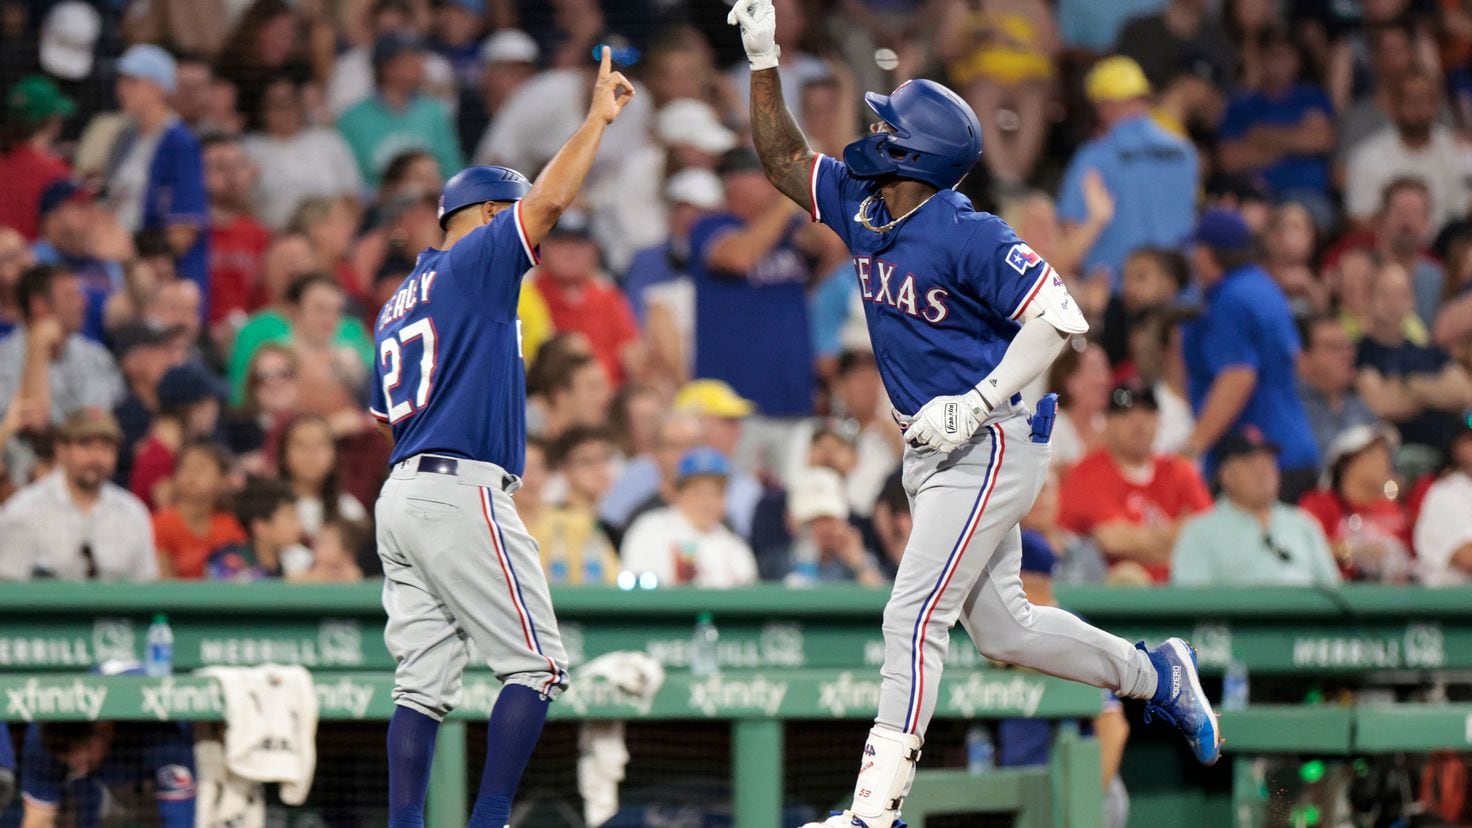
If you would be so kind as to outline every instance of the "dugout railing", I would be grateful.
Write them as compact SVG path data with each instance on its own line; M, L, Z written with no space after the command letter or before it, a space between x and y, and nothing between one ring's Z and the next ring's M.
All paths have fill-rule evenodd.
M325 722L381 720L390 713L391 661L381 640L381 613L377 585L327 586L197 584L104 585L51 583L0 584L0 717L7 720L85 718L218 718L218 690L187 671L216 664L302 663L316 674ZM643 650L668 667L667 684L651 702L635 702L610 687L587 681L554 708L554 722L581 719L729 723L729 770L734 823L745 828L777 826L784 797L784 732L798 722L849 721L858 739L877 697L882 591L838 586L803 590L768 587L732 591L563 589L554 594L574 663L614 650ZM1472 675L1472 590L1347 586L1339 590L1285 589L1212 590L1060 588L1063 605L1126 637L1156 640L1175 633L1191 637L1209 677L1234 659L1279 690L1317 682L1373 683L1405 688ZM1306 705L1258 704L1224 716L1235 769L1217 770L1214 782L1187 768L1157 786L1131 784L1139 824L1176 824L1207 811L1224 819L1252 804L1246 757L1264 754L1347 756L1389 752L1472 748L1472 704ZM1059 718L1086 717L1099 708L1096 692L1039 675L991 669L956 631L936 720L1032 715ZM463 808L470 783L467 727L484 718L496 691L493 676L475 671L468 678L465 704L444 730L433 790L433 808L449 824ZM175 679L99 678L88 672L106 659L139 658L148 621L155 612L168 612L175 634ZM714 613L720 634L720 676L697 678L687 672L692 621L703 610ZM1070 813L1091 800L1085 772L1054 767L1050 802L1054 824L1088 825ZM1127 754L1125 768L1181 758L1174 744L1145 735Z

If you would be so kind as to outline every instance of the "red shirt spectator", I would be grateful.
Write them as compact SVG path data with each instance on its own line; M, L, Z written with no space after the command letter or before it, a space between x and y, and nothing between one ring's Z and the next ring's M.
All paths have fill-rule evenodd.
M48 78L35 74L16 82L6 98L6 120L20 126L21 138L0 157L0 179L5 185L5 195L0 200L0 226L11 226L29 241L35 241L39 233L39 201L42 191L55 180L69 176L71 172L67 163L51 151L50 145L60 133L62 120L75 111L75 104Z
M205 139L202 146L206 190L210 207L210 298L209 321L213 324L224 320L233 314L247 315L260 307L258 284L264 254L271 241L271 232L250 213L250 196L256 175L255 167L233 137L218 136Z
M1395 497L1398 488L1391 471L1392 448L1398 444L1395 433L1386 427L1356 426L1345 431L1331 444L1328 461L1330 486L1309 492L1298 504L1319 521L1346 579L1404 583L1411 575L1413 522L1409 508Z
M587 219L580 214L571 212L564 214L558 224L542 244L542 260L534 284L546 303L555 329L581 333L588 341L614 386L622 384L626 374L624 366L625 350L638 342L638 330L627 299L620 290L597 275L598 249L589 235Z
M1059 523L1071 532L1093 539L1112 566L1128 560L1140 564L1156 583L1168 581L1170 552L1177 530L1185 518L1211 507L1212 499L1196 468L1184 459L1151 453L1159 418L1152 391L1122 385L1113 391L1104 434L1104 447L1088 454L1067 473L1061 485Z
M204 566L211 552L225 545L245 542L245 534L237 519L228 512L217 512L209 516L204 534L199 534L190 526L178 508L171 507L158 512L154 517L153 523L156 546L160 555L168 558L172 565L174 576L181 579L203 579Z

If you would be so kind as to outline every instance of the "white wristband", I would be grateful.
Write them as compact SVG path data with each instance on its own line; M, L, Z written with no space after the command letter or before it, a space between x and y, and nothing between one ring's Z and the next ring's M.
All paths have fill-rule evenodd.
M780 46L774 46L770 52L763 52L755 55L748 53L748 58L751 70L756 71L777 67L779 63L780 53Z

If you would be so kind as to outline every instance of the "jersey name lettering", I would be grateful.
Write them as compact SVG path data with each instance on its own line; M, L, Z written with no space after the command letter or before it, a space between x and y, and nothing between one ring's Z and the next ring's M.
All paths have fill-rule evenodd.
M897 277L897 265L872 256L856 256L853 260L863 300L873 304L891 307L912 318L923 320L933 325L944 321L950 314L946 301L950 294L944 288L932 287L921 294L914 273L905 273L902 279Z
M432 270L406 279L390 301L386 302L380 313L375 330L381 330L387 325L403 317L420 303L429 303L433 284L437 276L437 271Z

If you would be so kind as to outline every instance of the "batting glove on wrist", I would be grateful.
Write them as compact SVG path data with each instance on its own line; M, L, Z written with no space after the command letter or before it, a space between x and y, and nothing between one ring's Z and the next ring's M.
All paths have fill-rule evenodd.
M938 397L933 399L921 408L905 432L905 440L915 447L928 447L947 455L971 440L982 423L991 412L992 407L976 388L962 395Z
M772 0L736 0L727 19L729 25L739 25L745 50L752 71L778 67L780 49L775 40L775 11Z

